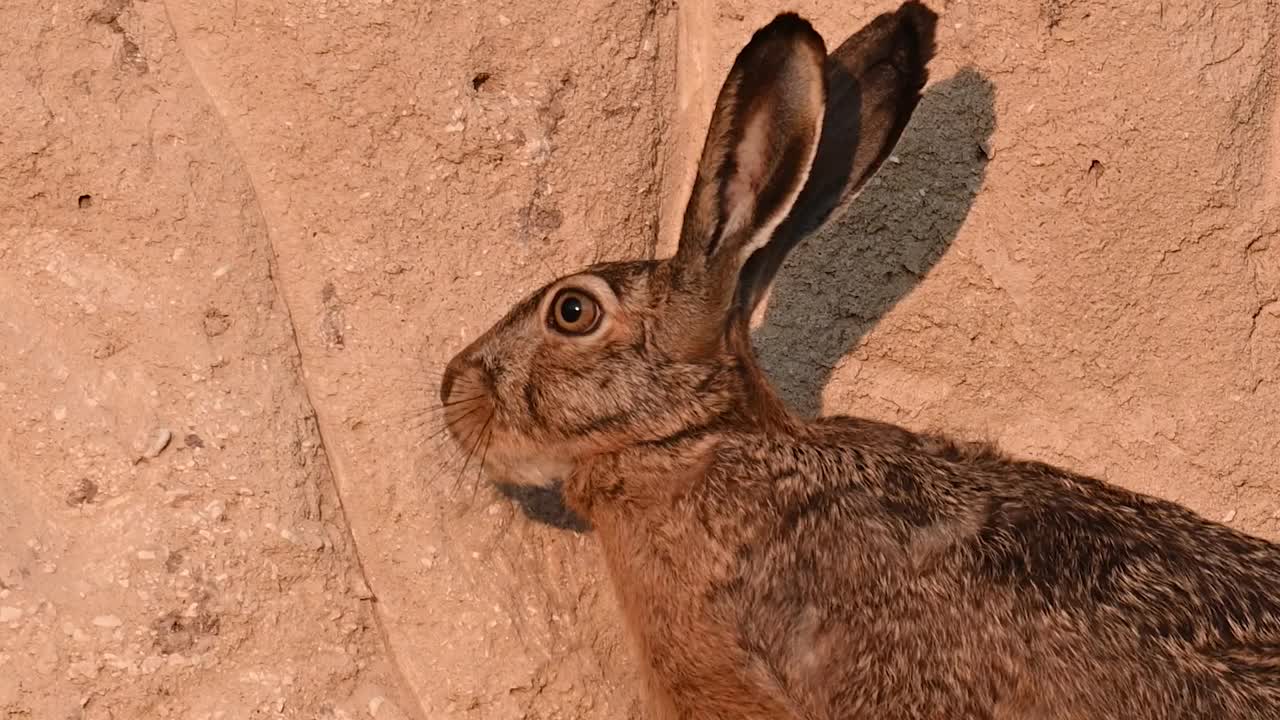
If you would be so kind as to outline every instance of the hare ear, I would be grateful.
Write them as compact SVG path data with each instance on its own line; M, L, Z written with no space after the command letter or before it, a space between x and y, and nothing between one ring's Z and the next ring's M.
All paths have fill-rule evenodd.
M737 57L719 93L684 219L674 267L693 286L709 292L704 298L719 305L715 311L723 311L731 303L741 264L766 242L786 216L803 187L818 146L825 100L823 65L826 54L824 42L807 21L787 12L757 31Z
M896 11L880 15L838 47L826 60L827 105L817 154L806 183L787 218L745 264L738 280L737 305L748 319L766 294L788 251L827 222L833 211L856 196L892 152L918 103L927 78L927 64L933 56L937 14L914 0L905 3Z

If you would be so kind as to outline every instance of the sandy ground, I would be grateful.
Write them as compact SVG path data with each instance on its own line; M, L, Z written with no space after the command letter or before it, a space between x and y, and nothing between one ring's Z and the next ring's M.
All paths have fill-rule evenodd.
M712 100L734 51L781 7L756 0L685 3L391 2L387 0L98 0L53 4L14 0L0 10L0 411L0 718L131 718L640 718L630 663L591 535L557 512L552 497L499 497L439 439L432 404L442 362L528 290L591 259L667 253ZM760 323L757 347L786 395L805 412L854 412L920 429L944 428L1174 500L1245 530L1280 540L1280 113L1277 108L1280 8L1270 1L954 0L932 4L943 16L933 82L892 163L834 226L794 253ZM834 45L893 2L794 2Z

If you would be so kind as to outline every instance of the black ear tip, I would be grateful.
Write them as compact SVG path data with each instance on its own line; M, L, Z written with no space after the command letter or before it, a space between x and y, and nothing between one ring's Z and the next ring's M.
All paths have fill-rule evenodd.
M762 30L773 30L779 32L802 32L813 31L812 24L797 13L792 11L786 11L778 14L772 21L762 28Z
M898 14L914 26L918 28L925 29L931 34L936 26L938 19L938 14L919 0L908 0L899 7Z
M918 100L919 93L928 81L928 66L936 51L936 32L939 16L931 9L918 0L909 0L901 5L897 11L883 16L896 26L892 32L896 39L889 54L890 60L900 73L904 88Z
M825 45L819 33L815 30L810 22L794 12L784 12L779 14L771 21L756 32L749 45L788 38L800 39L813 43L822 48L825 54Z
M912 36L918 57L918 62L922 65L927 64L934 54L936 47L935 42L937 25L939 17L936 12L917 0L909 0L902 4L896 13L900 23L900 32Z

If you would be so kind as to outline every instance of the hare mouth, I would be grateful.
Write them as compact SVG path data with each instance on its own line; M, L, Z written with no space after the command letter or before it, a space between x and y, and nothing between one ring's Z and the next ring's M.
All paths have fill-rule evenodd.
M509 423L500 400L495 397L492 377L480 365L458 363L447 371L441 387L441 399L447 432L469 460L478 461L486 476L496 484L547 487L563 481L574 467L563 448L531 438Z
M503 423L492 399L485 395L463 402L457 402L446 406L445 413L448 430L454 441L468 456L475 456L487 477L496 484L509 484L525 486L550 486L562 481L573 470L573 464L564 453L557 453L554 448L534 442Z
M480 442L486 434L491 432L491 427L495 418L495 408L492 401L486 394L479 393L460 399L444 402L444 417L447 429L456 444L467 446Z

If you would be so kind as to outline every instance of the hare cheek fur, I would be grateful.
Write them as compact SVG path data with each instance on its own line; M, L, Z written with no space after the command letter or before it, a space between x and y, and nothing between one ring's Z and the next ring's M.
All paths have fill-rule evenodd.
M605 263L556 280L532 295L450 362L440 389L448 426L457 443L479 452L494 479L540 483L562 480L567 500L595 529L639 656L652 714L671 719L841 720L847 718L1280 719L1280 547L1200 518L1186 509L1044 464L1013 460L991 449L851 417L799 418L786 409L755 362L748 325L788 252L860 189L889 155L918 103L932 49L936 15L915 1L877 18L830 53L807 22L786 13L756 33L736 59L717 100L675 255L666 260Z

